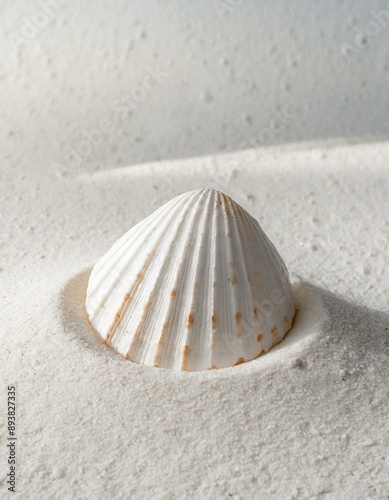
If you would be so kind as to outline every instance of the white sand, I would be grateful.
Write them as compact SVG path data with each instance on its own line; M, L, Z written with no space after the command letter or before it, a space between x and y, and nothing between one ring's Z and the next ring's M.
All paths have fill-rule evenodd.
M389 492L389 331L388 181L389 145L383 144L328 147L295 146L257 150L255 160L251 151L219 156L122 168L59 180L52 175L28 180L11 171L5 178L2 198L7 210L1 234L2 262L1 281L3 302L1 326L1 411L5 410L5 385L16 384L18 396L18 473L16 498L382 498ZM298 275L294 286L300 310L293 330L277 348L257 360L231 369L197 373L179 373L134 365L103 346L86 321L84 306L85 289L91 265L132 225L178 193L201 186L220 187L255 216L280 252L290 270ZM6 469L2 466L0 480L4 496ZM5 432L2 418L1 435Z

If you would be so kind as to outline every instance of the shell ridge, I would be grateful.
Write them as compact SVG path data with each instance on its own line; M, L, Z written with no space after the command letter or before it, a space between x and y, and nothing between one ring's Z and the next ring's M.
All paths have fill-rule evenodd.
M182 328L186 328L186 320L190 312L188 306L187 301L185 301L185 289L180 289L179 295L175 301L173 307L169 307L164 319L167 323L172 325L166 340L159 353L159 365L168 368L177 368L173 363L176 358L178 366L181 370L182 364L182 354L183 342L177 344L176 340L177 334ZM198 220L202 215L201 211L196 208L203 203L204 191L202 191L195 204L191 209L192 217L186 226L180 241L180 245L177 245L178 249L187 248L190 241L193 236L193 229L198 227ZM181 281L186 284L190 281L188 278L188 271L191 272L196 255L193 247L185 253L186 259L181 261L176 267L175 277L180 277Z
M266 296L266 291L260 283L262 279L261 275L256 276L255 270L252 276L251 274L251 280L250 284L252 292L252 316L254 319L257 340L256 341L257 345L260 343L259 347L263 350L264 328L265 325L261 322L260 309L261 311L261 305L258 300L260 293L255 293L257 289L257 281L260 286L257 291L262 290L262 294ZM245 234L245 238L248 239L250 234L254 231L256 231L256 226L253 226L252 222L253 218L241 207L239 207L243 213L242 220L244 221L244 225L243 229ZM262 258L261 250L258 251L258 256L256 255L252 246L247 244L247 252L251 258L252 263L256 262Z
M213 311L217 312L216 320L217 322L217 328L212 333L212 338L211 342L212 348L212 365L220 366L223 358L221 351L222 347L219 341L220 333L224 327L223 323L225 316L220 305L220 297L223 291L220 281L220 268L224 249L224 245L220 243L221 236L220 232L220 221L223 217L221 208L222 204L218 193L216 200L217 200L217 204L215 218L215 232L213 240L215 256L218 256L217 261L215 257L215 264L213 274Z
M136 239L136 236L143 231L146 227L152 231L152 226L149 225L149 218L158 214L160 219L162 219L163 215L167 210L167 206L163 205L156 211L137 223L132 227L120 238L116 241L101 259L101 264L99 268L95 270L94 279L97 280L99 275L101 275L102 271L106 270L106 275L101 276L97 285L100 285L111 271L106 269L105 265L109 259L109 261L120 261L123 255L117 255L124 250L124 254L127 253L126 245L128 244L131 239Z
M240 256L235 250L234 243L241 236L236 231L233 207L230 199L227 195L224 200L224 226L225 240L227 241L226 250L226 265L229 271L229 277L227 287L229 291L228 295L229 299L229 307L227 308L228 320L229 318L227 331L230 338L228 345L234 349L229 348L228 356L231 357L231 363L233 364L242 357L242 348L241 344L237 339L238 313L241 314L237 307L242 298L238 296L239 286L235 272L231 267L231 262L235 265ZM235 361L234 356L237 358ZM229 233L230 237L227 236Z
M211 248L212 248L210 265L212 278L210 281L210 293L212 317L211 318L211 330L209 352L209 358L208 367L216 366L215 361L215 354L217 343L217 333L218 314L216 310L216 304L217 302L215 297L217 292L216 283L217 283L216 270L216 260L217 238L217 222L219 217L218 212L219 209L218 204L218 196L214 195L214 210L212 218L212 229Z
M100 310L100 314L104 312L106 317L110 314L114 314L115 307L117 310L117 302L119 299L113 292L118 283L120 276L128 273L130 266L128 262L118 266L118 262L123 262L124 255L128 255L128 243L132 238L137 236L142 229L145 221L141 221L124 235L128 237L124 240L123 236L119 241L123 240L116 250L112 253L114 246L105 254L99 263L99 269L104 272L100 275L100 279L97 278L98 273L92 274L90 283L93 282L94 289L101 289L102 285L105 284L103 292L99 297L99 301L105 305L105 311ZM147 235L149 237L153 231L154 227L149 225ZM98 315L90 314L91 319L98 321ZM122 250L118 257L121 248Z
M240 210L243 223L243 230L245 239L248 239L250 236L250 221L251 217L246 210L239 206L238 205L238 209ZM254 311L256 303L255 298L256 294L255 293L254 280L255 276L250 276L250 280L249 283L251 292L252 306L253 315L255 322L255 326L256 328L260 326L259 322L259 318L255 317ZM252 263L256 261L256 258L253 251L252 247L249 245L247 245L247 253L251 258ZM249 277L249 270L247 267L247 263L246 258L244 262L246 270L246 273ZM242 246L242 235L241 237L240 243Z
M216 272L216 282L215 295L219 319L215 336L217 351L212 364L222 368L228 364L233 364L231 349L231 337L235 331L235 322L231 319L234 313L231 304L236 298L230 293L231 283L230 265L231 257L227 254L231 244L230 239L234 237L228 230L228 215L226 209L225 201L226 195L223 193L218 193L219 211L219 221L216 240L215 251L217 255ZM227 340L223 346L222 337L226 336ZM224 275L227 269L227 276Z
M138 288L139 280L135 282L131 291L126 294L123 304L117 313L114 321L107 335L106 339L106 343L110 344L112 341L114 335L117 334L120 336L122 332L126 330L124 327L124 318L126 315L128 309L133 298L134 292ZM146 259L145 266L151 259L151 255L149 254Z
M279 259L275 260L277 253L273 252L273 256L269 249L269 245L270 241L260 227L257 221L251 218L250 222L256 235L256 239L258 243L261 248L261 254L265 257L267 265L266 267L271 275L274 285L277 286L277 280L274 274L273 270L275 267L279 267L280 263ZM269 289L266 290L268 297L269 295ZM255 227L257 229L255 232Z
M261 229L258 222L251 218L250 222L256 236L256 240L259 246L261 258L266 260L266 266L263 267L267 270L268 276L261 276L262 286L264 286L264 295L268 300L271 295L271 288L274 290L278 288L278 284L273 272L273 266L275 266L275 262L272 256L269 255L268 248L268 239ZM265 305L265 302L260 304L261 315L262 319L262 331L266 334L263 339L265 352L267 352L270 348L274 346L274 340L270 333L273 327L272 314L271 314L266 318L263 317L263 309ZM273 285L272 286L268 277L271 277Z
M182 227L183 222L188 216L189 218L191 212L195 211L198 203L202 200L196 199L195 192L192 192L192 204L185 213L180 213L180 219L177 229L176 235ZM181 250L181 246L184 239L185 232L183 231L182 237L178 238L175 236L173 240L175 241L175 251L174 255L170 254L167 255L166 264L172 261L176 262ZM168 322L169 314L171 313L174 302L172 301L170 296L168 301L165 297L159 309L160 311L165 310L165 320L164 324ZM169 290L175 287L180 268L178 265L175 274L165 272L169 275L169 280L164 280L164 272L159 273L161 279L160 284L164 281L169 281ZM149 349L153 346L153 354L152 359L154 366L156 363L157 353L156 351L158 346L163 344L160 343L161 335L157 344L153 340L155 335L151 335L145 349ZM192 233L191 228L188 232L188 238L190 238ZM173 335L171 328L168 331L169 335ZM169 271L168 265L166 271ZM163 335L167 334L163 331ZM159 354L162 354L163 349ZM158 288L155 285L154 288ZM156 297L156 298L158 302L158 297Z
M254 291L251 278L247 264L248 251L250 253L250 245L247 245L244 249L242 230L243 230L246 241L249 239L250 235L246 233L246 213L243 208L231 201L230 202L230 207L231 213L235 215L232 219L232 223L234 227L234 233L238 236L235 240L238 255L244 269L244 278L242 281L246 291L245 297L251 302L251 308L247 315L243 312L243 318L241 318L244 338L245 341L243 347L253 338L250 334L250 329L253 329L253 324L251 322L246 329L246 333L244 327L249 318L254 319L254 323L257 323L257 322L253 312L255 307L254 295ZM245 351L242 356L246 361L248 356ZM237 222L238 216L241 222L240 226ZM255 324L254 330L257 330L257 324ZM255 342L251 342L252 345Z
M273 284L269 290L270 285L267 274L265 275L261 274L258 279L260 282L260 293L255 295L254 306L257 312L257 340L260 344L261 349L260 354L269 350L273 345L273 338L270 334L271 327L270 329L267 325L268 321L263 314L263 306L268 303L271 296L271 291L277 289L277 282L274 278L273 272L268 260L268 255L266 251L269 239L266 236L261 229L257 221L249 214L245 211L245 230L249 234L253 234L257 243L255 248L258 253L258 256L255 255L254 248L249 245L247 249L253 261L266 259L267 265L266 269L270 270L270 274ZM271 345L269 346L267 341L271 339ZM276 264L273 260L271 264L275 265ZM254 284L256 282L254 274ZM257 300L262 297L261 301Z
M172 208L176 208L180 201L175 198L152 213L145 219L141 221L128 231L120 238L102 258L97 272L91 275L95 288L100 287L111 275L117 263L122 261L124 256L128 254L128 246L132 239L136 242L132 247L132 255L136 255L137 250L144 244L144 239L149 239L155 230L161 229L159 222L165 219L166 215ZM105 302L115 286L117 281L113 279L110 286L106 288L106 292L104 297L102 297L102 301ZM118 274L126 273L131 266L127 262L127 265L123 264L123 269L117 271ZM137 238L140 234L144 233L146 227L148 229L144 238ZM100 273L104 270L104 274ZM98 279L99 273L101 277ZM153 219L156 215L156 220ZM115 245L118 247L115 249Z
M203 320L203 328L206 333L204 336L198 335L198 352L203 352L204 363L202 369L208 369L213 365L212 360L215 347L214 346L215 339L214 338L217 322L217 313L215 309L215 304L214 295L215 289L214 285L215 277L215 261L216 263L215 238L216 225L218 218L218 197L217 192L213 189L211 202L209 206L207 233L207 237L204 243L204 252L207 258L206 263L207 265L203 267L203 272L207 279L202 279L202 290L199 290L199 294L202 299L200 306L203 311L207 311Z
M176 220L176 223L171 226L167 224L169 236L175 236L170 239L166 239L166 244L162 245L158 252L154 252L154 256L164 255L163 261L159 269L158 275L156 279L156 284L154 283L153 289L156 289L156 285L160 285L164 281L166 272L173 257L171 253L162 250L172 245L171 241L175 241L174 251L173 255L176 256L180 249L179 240L177 242L177 237L182 227L182 219L187 216L199 200L193 199L192 204L188 204L184 211L180 214L180 218ZM133 336L129 347L126 354L132 359L135 359L138 355L140 347L139 337ZM154 301L158 301L159 297L154 293L153 302L150 303L150 309L157 307ZM162 234L162 238L154 245L154 249L158 248L161 239L166 235ZM128 327L132 317L127 317L126 328ZM151 266L148 271L153 272ZM174 217L178 218L175 212ZM136 303L134 305L135 308Z
M140 280L135 280L135 282L131 281L131 288L127 287L124 291L120 286L116 295L113 294L111 301L107 308L107 313L115 314L112 325L108 332L108 334L105 339L106 343L112 343L113 337L116 333L126 330L122 327L127 325L122 325L119 332L118 331L119 322L115 319L124 320L127 310L134 297L134 291L135 291ZM135 261L125 267L125 275L128 275L132 269L139 269L139 266L143 257L143 253L140 253ZM124 293L129 296L125 306L117 311L117 305L118 301L122 303L121 295ZM162 230L154 232L154 233L150 239L155 238L157 242L161 240L163 236ZM142 263L144 268L151 256L149 254L145 262ZM170 216L174 218L174 211Z
M291 290L291 286L287 269L286 265L284 261L271 241L262 230L261 230L265 237L268 242L268 247L272 249L272 252L269 252L271 258L273 263L272 272L275 281L278 289L283 290L283 292L289 295L289 300L293 301ZM282 270L282 274L280 275L274 272L277 268ZM290 320L294 317L292 316Z
M286 272L286 265L269 239L260 227L257 221L254 218L251 222L253 226L257 225L261 231L257 233L258 240L263 250L267 263L267 268L271 274L274 284L273 289L269 290L270 283L266 285L266 295L271 299L273 290L277 290L283 290L283 293L289 293L290 287L289 278L288 281L289 286L287 290L279 275L274 273L275 269L281 269ZM272 342L270 346L265 349L267 351L281 340L290 328L285 329L285 325L279 321L277 325L274 319L274 314L272 313L266 322L269 330L272 335ZM285 315L289 308L285 306ZM272 252L268 251L271 247ZM277 330L273 330L275 326Z
M265 250L266 255L268 259L269 264L269 258L272 264L273 265L269 265L275 284L278 280L275 278L273 270L280 267L285 270L286 270L285 264L275 247L271 241L264 232L257 221L254 219L252 219L252 225L257 226L259 230L258 233L262 237L261 240L266 243ZM272 252L269 251L269 248L271 248Z
M205 190L206 196L205 207L198 222L198 226L200 236L196 241L196 248L193 249L194 253L193 269L194 271L194 283L201 283L206 282L200 277L204 272L205 264L199 265L204 256L207 261L208 255L205 245L205 241L207 233L207 223L209 216L210 208L214 198L213 192ZM193 325L190 327L188 323L186 327L185 338L183 343L184 347L181 363L181 369L186 371L190 363L198 369L195 363L191 363L193 359L193 352L197 346L196 338L201 337L202 333L206 332L206 328L203 325L203 319L202 315L196 314ZM195 303L196 296L201 297L200 288L192 287L188 301L190 313L192 315L192 307Z

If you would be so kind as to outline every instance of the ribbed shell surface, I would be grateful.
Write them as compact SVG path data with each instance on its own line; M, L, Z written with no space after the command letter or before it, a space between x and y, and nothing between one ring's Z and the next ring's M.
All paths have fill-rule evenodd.
M280 256L255 219L229 197L215 190L205 189L185 193L168 202L127 232L94 267L88 285L86 307L91 323L107 344L132 361L157 367L193 371L232 366L253 359L266 352L282 339L291 326L294 310L292 291L286 268Z

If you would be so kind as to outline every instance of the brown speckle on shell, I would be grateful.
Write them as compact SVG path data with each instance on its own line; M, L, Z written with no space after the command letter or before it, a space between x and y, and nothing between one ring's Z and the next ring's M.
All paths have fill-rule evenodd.
M283 323L286 329L289 330L291 326L291 323L289 319L285 316L283 320Z
M188 329L192 329L194 324L194 314L195 313L191 312L188 317L187 324Z
M189 346L186 345L184 348L183 353L182 365L181 367L182 371L187 371L187 366L189 351Z
M154 360L154 366L157 367L159 366L159 362L162 350L165 343L165 339L166 335L167 327L168 324L167 321L164 321L162 328L160 337L157 345L156 354Z
M115 332L119 324L123 312L131 297L130 293L126 293L123 300L119 310L117 312L113 323L104 342L104 344L109 345L113 335Z

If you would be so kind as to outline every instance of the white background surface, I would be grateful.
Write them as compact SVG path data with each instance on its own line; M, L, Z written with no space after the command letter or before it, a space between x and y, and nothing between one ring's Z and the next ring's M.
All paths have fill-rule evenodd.
M361 136L367 141L386 138L389 132L388 108L389 58L388 51L389 29L374 23L374 13L385 9L389 24L389 5L387 1L263 1L243 0L224 12L211 1L107 1L79 2L62 0L63 5L45 7L52 17L42 14L45 2L2 0L2 27L0 76L2 101L0 119L4 158L13 166L31 171L44 166L49 176L54 162L65 163L69 148L76 149L84 138L83 131L98 128L102 119L114 121L112 130L72 171L104 169L156 160L197 156L270 144L329 139L346 140ZM147 93L147 97L132 112L114 111L122 97L141 84L148 67L164 69L166 76ZM277 112L288 109L294 118L279 126L279 130L269 139L264 130L269 127Z

